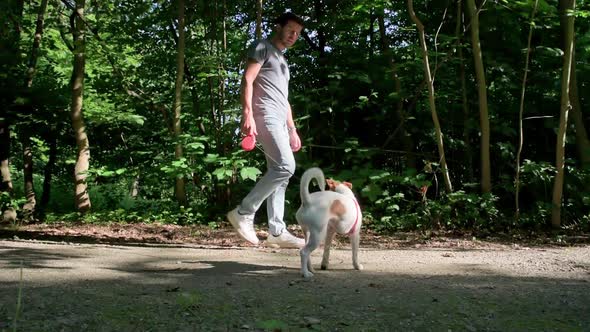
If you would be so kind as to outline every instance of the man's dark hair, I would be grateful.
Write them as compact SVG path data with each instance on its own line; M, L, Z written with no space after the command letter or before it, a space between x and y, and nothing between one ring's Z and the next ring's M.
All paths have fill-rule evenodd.
M289 22L287 21L292 21L302 26L304 26L304 22L302 18L291 12L285 12L275 19L274 23L278 24L282 27L283 27Z

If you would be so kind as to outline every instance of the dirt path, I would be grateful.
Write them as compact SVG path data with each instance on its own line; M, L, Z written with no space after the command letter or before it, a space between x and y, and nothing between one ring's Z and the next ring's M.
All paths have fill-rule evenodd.
M0 331L12 331L22 270L22 312L17 322L18 331L231 331L245 330L396 331L590 331L590 247L544 248L462 246L458 248L435 248L363 249L360 258L365 268L362 272L352 270L349 251L345 248L333 251L331 271L318 271L313 281L302 281L298 271L299 259L297 250L187 245L127 245L75 244L22 240L0 240ZM317 265L321 256L317 251L313 256Z

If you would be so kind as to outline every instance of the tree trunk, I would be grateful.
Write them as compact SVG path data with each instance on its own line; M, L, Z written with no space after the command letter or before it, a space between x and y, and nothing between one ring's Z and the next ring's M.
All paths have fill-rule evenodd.
M389 62L394 83L394 90L397 95L397 102L394 109L396 117L399 123L398 126L399 130L394 131L394 134L390 135L382 146L383 149L395 135L398 131L398 135L403 145L404 151L406 151L407 162L406 167L416 169L416 157L413 153L415 148L412 138L406 130L405 121L406 123L406 114L404 114L402 94L402 85L398 75L397 64L396 64L391 51L385 25L384 14L384 8L377 16L378 21L382 52L386 57Z
M78 211L83 213L88 211L91 207L90 197L88 193L86 180L89 167L90 152L89 141L87 135L82 111L83 101L84 80L85 66L85 26L83 20L84 14L85 0L76 0L76 5L73 34L74 36L74 68L72 76L71 120L78 149L74 175L75 179L75 205Z
M31 89L36 68L39 52L41 41L43 35L44 23L44 19L48 4L48 0L42 0L38 12L37 20L36 25L36 30L35 34L27 71L26 80L26 87Z
M184 72L185 33L185 11L184 0L178 0L178 34L177 57L177 72L175 86L174 115L174 121L173 126L174 130L174 134L177 140L175 151L175 159L180 160L183 156L183 147L180 141L180 135L182 134L181 123L182 92ZM176 176L175 191L176 199L181 206L187 206L187 200L185 186L184 176L180 174Z
M424 31L424 27L422 23L415 14L413 7L413 0L408 0L408 8L412 20L417 26L423 58L424 66L425 78L428 84L429 100L429 104L433 121L435 127L438 150L441 168L444 180L446 192L449 193L453 191L445 156L442 130L439 121L436 109L434 86L430 69L429 60Z
M139 196L140 186L140 182L141 178L139 174L134 177L134 178L130 188L129 195L134 199L135 199Z
M485 71L483 62L479 36L479 14L475 4L475 0L467 0L466 2L469 16L471 17L470 27L472 43L472 50L474 58L478 90L480 118L481 141L480 146L481 172L481 192L486 193L491 192L491 172L490 149L490 130L487 99L487 87L485 77Z
M10 130L8 122L6 118L0 117L0 176L0 192L11 192L13 188L10 171L9 165L10 149Z
M0 4L0 40L0 92L0 137L0 192L8 191L12 191L13 187L9 166L11 140L10 139L10 131L11 119L10 115L16 93L14 84L18 75L18 64L20 60L20 38L21 24L24 6L24 0L2 0Z
M256 38L261 40L262 36L262 20L263 4L263 0L256 0L256 29L255 27L256 34Z
M49 144L49 154L47 163L44 169L44 175L43 190L40 203L39 209L42 216L49 202L51 195L51 184L53 172L57 158L57 139L52 135L48 138Z
M23 162L24 166L23 170L24 180L24 186L26 202L23 208L25 219L31 219L35 213L36 205L36 194L34 189L33 174L33 156L30 139L30 128L23 128L21 131L23 147ZM38 57L44 26L44 19L48 4L48 0L42 0L38 11L35 34L25 78L25 88L28 95L32 86L37 64Z
M522 84L521 93L518 123L519 121L519 143L516 158L515 192L515 216L518 221L520 214L519 202L520 182L520 159L524 141L523 124L524 103L529 64L531 48L531 44L534 26L534 20L539 0L535 0L534 7L531 14L531 19L527 43L527 47L524 72Z
M222 54L220 57L219 53L217 57L219 64L218 63L219 69L218 98L218 116L221 122L219 127L223 127L225 123L225 116L223 116L225 108L226 94L226 80L224 79L227 75L224 64L224 62L227 56L227 45L226 41L227 37L226 22L227 9L225 0L223 0L223 7L221 15L222 27L222 33L223 43L221 49ZM223 145L223 152L225 153L227 149L227 143Z
M590 167L590 142L584 123L583 114L578 92L576 66L576 57L575 46L572 55L572 63L570 85L569 95L571 107L571 113L575 131L577 151L581 166L584 168ZM565 41L565 36L567 32L567 16L565 12L568 2L563 0L559 1L560 22L562 37L562 48L566 48ZM574 46L575 44L575 33L573 37Z
M576 146L579 159L580 157L580 162L583 168L590 168L590 142L584 123L582 108L578 92L577 77L576 68L575 51L573 51L572 58L571 78L570 87L570 97L572 117L575 130L576 140Z
M559 6L563 5L561 14L565 24L563 31L564 52L563 63L561 87L561 98L560 117L556 148L556 173L553 190L552 208L551 223L553 227L559 227L561 224L561 204L563 191L564 179L565 149L566 133L569 109L571 108L569 90L571 80L572 58L574 47L574 17L572 12L575 8L575 0L561 0Z
M457 0L457 10L456 14L457 18L455 31L455 35L457 39L457 46L459 65L459 77L461 85L461 104L463 116L463 139L465 143L464 149L463 162L465 172L465 176L469 182L473 181L473 150L470 141L470 134L469 121L471 117L470 115L467 96L467 89L465 67L465 63L463 51L463 21L462 0Z
M209 109L211 120L211 125L214 130L215 142L222 142L221 120L217 115L216 108L218 95L215 90L216 85L213 77L209 76L208 75L207 80L209 92ZM216 6L216 2L209 2L209 16L211 20L210 25L211 31L207 34L210 36L209 43L208 56L214 57L217 53L216 44L217 46ZM223 148L222 144L217 144L217 153L223 153Z
M23 151L23 158L24 190L26 201L23 207L24 219L30 220L35 210L36 204L36 197L34 189L33 178L33 156L30 139L30 132L27 130L22 130L21 133L22 137Z

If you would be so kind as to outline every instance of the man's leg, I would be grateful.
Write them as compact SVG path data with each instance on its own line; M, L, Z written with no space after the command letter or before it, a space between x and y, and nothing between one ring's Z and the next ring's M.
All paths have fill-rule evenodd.
M285 194L287 186L289 181L285 180L284 182L279 185L273 193L266 199L269 230L269 233L276 236L280 235L286 227L284 220L284 216Z
M285 124L275 127L271 126L265 127L269 130L270 136L270 140L266 140L267 136L261 136L261 142L263 146L269 167L269 172L275 176L275 184L274 189L266 199L269 230L269 235L266 241L267 245L283 247L284 248L300 248L305 245L305 241L292 235L286 228L284 220L285 198L285 194L290 177L294 174L296 166L294 156L289 143L289 135Z
M266 124L266 126L258 126L258 140L261 144L263 148L267 162L267 171L250 192L242 201L238 210L240 214L253 214L257 211L264 200L268 198L267 203L271 205L266 209L269 213L269 227L272 231L276 231L280 232L284 226L283 220L285 191L288 183L288 179L294 174L295 168L295 162L293 153L290 147L287 129L285 125L278 125Z
M248 241L254 244L259 244L253 228L254 215L264 200L267 199L267 206L269 229L270 234L267 240L268 244L281 247L299 248L304 245L304 240L293 236L287 230L283 219L285 194L289 179L295 172L295 159L289 143L289 136L285 123L281 122L280 126L267 123L263 125L257 125L258 133L258 140L262 145L267 162L267 171L237 208L229 213L228 217L241 236ZM242 219L246 222L241 223Z

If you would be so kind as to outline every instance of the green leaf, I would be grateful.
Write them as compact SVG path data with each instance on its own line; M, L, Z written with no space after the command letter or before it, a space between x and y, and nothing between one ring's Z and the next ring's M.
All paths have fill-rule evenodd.
M207 163L216 163L220 161L220 158L218 154L207 154L203 161Z
M564 53L562 52L564 51L559 48L555 48L543 46L537 46L536 49L551 56L558 57L562 57Z
M361 192L362 192L365 197L368 197L371 202L373 202L377 201L379 197L383 192L383 190L378 186L373 184L369 184L363 188Z
M252 167L245 167L241 169L240 174L241 178L244 180L249 179L253 181L256 181L257 177L262 173L258 168Z
M225 177L225 169L223 168L217 168L212 174L218 178L218 180L223 180Z

